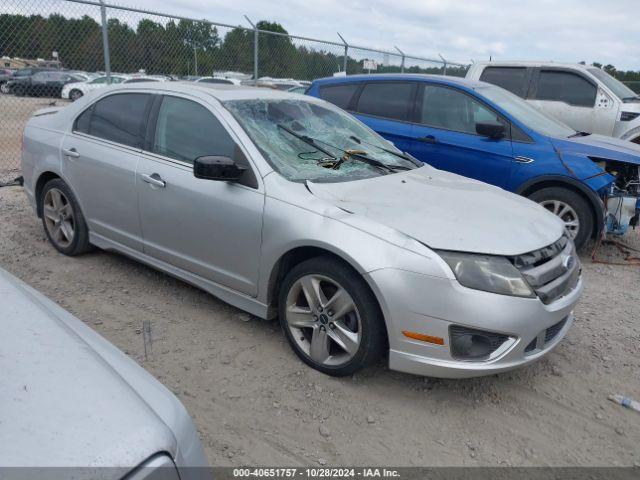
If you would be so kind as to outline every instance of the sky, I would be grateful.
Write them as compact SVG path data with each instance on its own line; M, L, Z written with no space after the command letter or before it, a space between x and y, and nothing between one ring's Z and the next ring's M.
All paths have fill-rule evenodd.
M340 42L337 31L351 44L393 50L396 45L407 54L436 59L439 53L449 60L464 63L492 58L506 60L542 60L610 63L623 70L640 70L640 29L637 24L638 0L427 0L181 0L119 0L120 4L236 25L248 25L242 15L246 15L253 21L266 20L279 22L289 33Z

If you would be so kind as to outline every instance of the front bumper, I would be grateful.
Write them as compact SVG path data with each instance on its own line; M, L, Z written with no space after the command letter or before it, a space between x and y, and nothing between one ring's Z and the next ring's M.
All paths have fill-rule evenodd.
M573 309L579 298L583 287L581 277L575 288L563 297L547 305L537 298L522 298L490 293L463 287L455 280L392 269L381 269L367 274L367 279L380 301L386 321L390 347L389 367L394 370L426 376L448 378L466 378L499 373L533 363L551 351L567 333L573 322ZM496 357L483 361L469 361L456 359L451 354L449 342L449 327L453 325L504 334L510 337L508 348L503 349ZM408 338L403 335L403 331L415 332L444 339L444 346ZM545 342L544 335L548 328L561 325L550 340ZM532 341L536 348L531 348Z

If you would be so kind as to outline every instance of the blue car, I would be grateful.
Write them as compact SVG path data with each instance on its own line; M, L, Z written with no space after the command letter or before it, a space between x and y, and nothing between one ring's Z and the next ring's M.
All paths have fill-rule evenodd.
M348 111L402 150L435 167L486 182L530 198L562 218L578 249L604 229L608 233L623 235L628 227L637 225L640 211L640 145L608 137L576 131L539 111L505 89L482 82L451 77L407 74L382 74L327 78L314 81L306 94L324 99Z

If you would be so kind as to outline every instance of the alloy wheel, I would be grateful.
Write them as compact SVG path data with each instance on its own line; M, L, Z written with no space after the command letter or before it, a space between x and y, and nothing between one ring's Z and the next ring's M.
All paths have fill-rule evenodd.
M570 238L575 239L578 234L580 227L579 217L574 209L568 204L562 201L556 200L545 200L539 203L542 206L552 213L559 217L564 223Z
M45 195L43 205L43 214L47 230L51 239L61 248L66 248L73 242L75 235L75 219L73 209L68 199L61 190L54 188L50 188Z
M345 289L335 281L323 275L309 274L298 279L289 290L286 301L285 319L292 336L300 350L316 363L327 366L339 366L348 363L359 350L362 337L362 324L359 312L353 299Z

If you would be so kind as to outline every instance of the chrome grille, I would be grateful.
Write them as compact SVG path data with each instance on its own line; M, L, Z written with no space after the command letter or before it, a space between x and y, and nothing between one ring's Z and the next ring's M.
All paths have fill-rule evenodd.
M511 259L514 265L521 273L526 282L532 287L543 303L548 304L566 295L576 287L581 273L581 265L573 243L567 236L563 236L556 242L544 248L517 256Z

